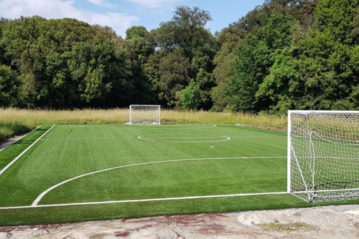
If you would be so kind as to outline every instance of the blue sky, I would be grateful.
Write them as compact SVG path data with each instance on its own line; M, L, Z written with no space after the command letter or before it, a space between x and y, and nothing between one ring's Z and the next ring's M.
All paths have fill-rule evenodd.
M17 18L21 16L31 16L36 15L44 17L48 19L68 17L75 18L93 24L106 25L111 27L124 38L126 29L132 26L139 25L145 26L149 30L158 27L160 23L170 20L172 17L176 6L184 6L197 7L209 11L213 19L205 26L212 32L220 31L223 28L236 21L257 6L263 4L264 0L0 0L0 16L11 19Z

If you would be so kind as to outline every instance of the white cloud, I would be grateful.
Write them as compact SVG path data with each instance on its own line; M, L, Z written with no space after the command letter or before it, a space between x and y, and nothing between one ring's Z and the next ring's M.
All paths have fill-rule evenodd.
M126 1L134 3L141 5L145 7L154 8L159 7L165 4L178 2L183 0L126 0Z
M103 0L87 0L93 4L103 7L109 8L116 7L116 5L112 4L109 3Z
M22 16L32 16L37 15L48 19L59 18L75 18L79 20L87 22L90 24L95 24L112 27L118 35L125 36L125 31L135 22L139 20L139 18L135 16L130 16L122 13L108 12L103 14L81 10L74 6L75 2L74 0L35 0L0 0L0 16L6 18L13 19Z

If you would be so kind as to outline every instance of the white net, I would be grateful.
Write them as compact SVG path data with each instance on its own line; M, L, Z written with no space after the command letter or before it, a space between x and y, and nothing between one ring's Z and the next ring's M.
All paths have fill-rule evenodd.
M339 111L290 111L288 124L290 129L288 143L289 150L288 157L288 191L301 198L307 201L313 202L324 201L350 200L359 198L359 112Z
M135 124L154 125L159 125L160 123L160 105L130 105L130 124Z

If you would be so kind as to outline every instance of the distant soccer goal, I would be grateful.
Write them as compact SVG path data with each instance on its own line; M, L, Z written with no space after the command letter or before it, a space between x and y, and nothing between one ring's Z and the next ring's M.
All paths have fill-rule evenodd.
M310 202L333 201L359 199L359 111L288 111L288 174L287 191L300 198Z
M160 125L160 116L161 106L159 105L130 105L130 124L154 125Z

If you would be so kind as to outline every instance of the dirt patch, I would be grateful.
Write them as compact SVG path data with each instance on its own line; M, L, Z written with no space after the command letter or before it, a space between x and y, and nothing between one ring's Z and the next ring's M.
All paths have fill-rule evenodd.
M215 238L223 238L230 239L239 238L250 239L270 238L268 239L281 238L302 238L335 239L340 238L351 239L358 238L359 216L359 205L347 205L345 206L334 206L298 209L251 211L235 213L211 214L207 214L172 216L165 216L145 218L98 221L78 223L41 225L10 227L0 227L0 239L12 239L33 238L46 239L51 238L58 239L69 238L84 239L90 238L94 239L111 238L145 238L152 239L163 238L167 239L176 238L196 239Z
M271 231L269 230L284 232L290 232L300 230L318 230L318 228L314 226L304 223L288 223L284 224L278 223L271 223L267 224L260 224L259 226L266 230Z
M151 225L143 225L145 226L135 227L137 228L126 229L123 231L115 232L115 236L118 237L126 237L133 233L134 232L141 232L139 231L146 229L146 228L150 228L153 226Z
M275 131L287 132L287 127L281 126L271 126L255 125L245 125L246 127L250 127L255 128L268 130Z

